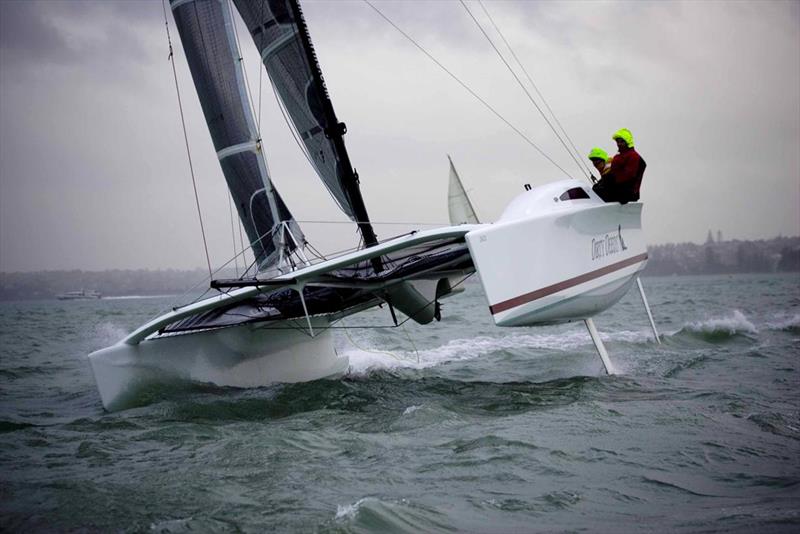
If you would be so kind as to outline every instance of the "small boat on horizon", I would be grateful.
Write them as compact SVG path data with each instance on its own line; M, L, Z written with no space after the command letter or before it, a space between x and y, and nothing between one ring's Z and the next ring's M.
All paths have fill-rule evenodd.
M95 290L87 290L83 289L78 291L70 291L63 293L59 294L56 296L58 300L87 300L102 299L102 294Z

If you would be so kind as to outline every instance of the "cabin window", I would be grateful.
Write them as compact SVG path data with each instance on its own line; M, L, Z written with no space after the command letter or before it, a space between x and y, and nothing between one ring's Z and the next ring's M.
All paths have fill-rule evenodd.
M588 199L590 198L587 192L583 188L577 187L568 190L562 194L559 198L561 200Z

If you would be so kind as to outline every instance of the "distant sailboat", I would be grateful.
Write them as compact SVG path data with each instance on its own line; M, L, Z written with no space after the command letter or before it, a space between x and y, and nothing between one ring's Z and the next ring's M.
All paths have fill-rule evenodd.
M439 300L458 292L460 283L477 270L487 298L489 310L498 326L525 326L585 320L613 305L623 296L647 261L641 222L641 203L606 204L587 186L569 179L526 190L513 200L494 224L480 224L451 161L449 207L452 226L415 232L382 242L375 236L343 138L347 128L336 117L297 0L233 1L252 37L304 154L337 204L360 230L365 247L333 258L312 258L302 230L279 194L269 174L249 102L234 31L233 11L226 0L169 0L217 155L257 264L256 274L232 280L211 280L217 294L166 313L135 330L116 345L92 353L89 357L104 407L111 410L125 407L144 386L178 379L236 387L255 387L277 382L297 382L342 375L348 367L347 358L335 352L330 327L343 318L384 303L396 323L396 310L422 325L439 318Z
M478 224L479 220L471 203L453 163L452 159L448 154L448 159L450 168L449 173L448 204L449 220L452 225L465 224Z

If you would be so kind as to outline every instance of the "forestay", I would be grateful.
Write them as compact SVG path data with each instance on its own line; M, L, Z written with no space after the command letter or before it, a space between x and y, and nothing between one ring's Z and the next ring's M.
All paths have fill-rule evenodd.
M305 241L303 235L270 179L247 95L229 4L224 0L169 0L198 95L221 166L260 270L264 271L276 265L282 253L289 252Z

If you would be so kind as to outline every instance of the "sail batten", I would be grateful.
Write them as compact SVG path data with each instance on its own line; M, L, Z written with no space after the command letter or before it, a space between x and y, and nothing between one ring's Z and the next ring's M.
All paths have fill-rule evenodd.
M229 156L243 152L256 152L258 145L258 143L254 141L247 141L249 142L241 143L237 144L226 147L221 150L217 151L217 157L221 160Z
M304 236L270 179L247 92L233 25L233 21L227 0L170 0L170 4L201 105L222 170L260 270L267 270L275 267L284 253L295 248L295 243L284 235L284 229L288 229L302 244Z

